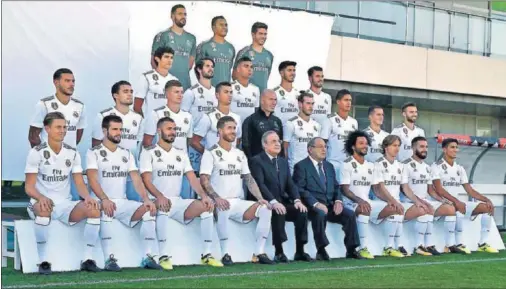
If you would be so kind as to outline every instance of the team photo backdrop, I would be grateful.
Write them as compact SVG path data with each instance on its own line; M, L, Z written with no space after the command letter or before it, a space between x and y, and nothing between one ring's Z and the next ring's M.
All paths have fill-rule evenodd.
M273 88L280 83L277 67L282 60L293 60L297 62L297 76L294 86L298 89L307 89L309 85L306 72L308 68L314 65L325 67L331 37L332 17L301 12L295 12L220 2L168 2L4 2L2 16L7 24L3 29L2 130L2 145L3 149L2 180L23 180L26 155L29 149L28 130L37 100L54 94L55 90L51 76L57 68L66 67L72 70L76 79L74 96L84 102L86 106L88 125L78 149L83 157L91 144L91 130L94 118L99 111L113 105L110 90L113 83L123 79L129 80L136 89L140 74L150 69L150 57L152 40L156 34L172 25L170 18L170 10L173 5L180 3L186 6L188 16L185 29L196 36L199 43L212 37L211 18L222 14L227 20L229 29L227 40L233 44L237 52L245 46L251 44L251 26L255 21L265 22L269 27L265 47L275 55L268 87ZM191 72L192 84L197 81Z

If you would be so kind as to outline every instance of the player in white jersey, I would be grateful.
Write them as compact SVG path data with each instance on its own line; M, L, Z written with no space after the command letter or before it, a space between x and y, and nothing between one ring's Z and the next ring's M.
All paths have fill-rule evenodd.
M321 137L326 140L328 149L327 160L333 165L336 170L336 175L339 179L340 175L339 171L343 161L348 157L344 149L345 147L344 143L351 132L358 130L358 121L349 115L352 107L352 98L351 93L347 90L344 89L339 91L336 96L336 101L338 108L338 112L330 116L324 123L322 127Z
M184 225L190 224L195 217L200 217L201 234L204 251L201 258L202 263L217 267L222 267L221 262L213 258L211 254L214 225L213 215L214 205L211 199L206 195L194 173L187 154L181 150L172 147L176 133L176 126L174 121L167 117L159 119L157 126L157 132L159 136L159 140L157 144L147 148L141 153L140 164L140 170L145 187L150 193L158 209L158 213L156 221L160 255L159 262L160 266L166 270L172 270L171 249L167 242L171 235L168 231L170 218ZM184 175L186 175L192 187L201 198L201 200L189 199L182 199L180 195Z
M253 71L251 58L243 57L236 61L236 80L232 82L233 91L231 107L231 111L238 114L243 122L246 118L254 113L256 108L260 107L260 91L258 87L252 83L250 81Z
M466 253L455 245L455 227L456 223L455 208L436 193L433 188L432 182L431 169L424 161L427 156L428 145L427 140L423 137L415 137L411 143L413 153L412 157L403 162L404 166L402 180L402 188L403 192L414 193L420 201L424 203L428 209L428 215L418 218L416 229L419 235L415 252L418 254L427 255L424 253L429 253L433 255L437 255L441 254L436 250L432 237L433 231L433 220L444 216L445 238L446 245L452 253ZM425 241L425 248L423 245L423 239L421 235L424 231Z
M288 161L291 173L293 173L295 164L308 156L307 145L309 141L315 137L319 137L321 132L321 125L312 118L312 114L314 102L312 94L302 91L298 97L298 104L299 112L298 116L293 117L284 124L283 131L283 141L285 156Z
M452 138L442 140L443 158L431 165L432 173L432 180L436 191L440 196L453 203L457 211L456 232L456 239L457 247L469 254L472 252L463 244L462 235L464 230L463 225L464 219L474 220L479 215L481 215L481 224L480 239L478 245L478 252L498 253L498 250L492 247L487 243L491 224L491 219L494 213L494 207L492 203L489 199L473 189L469 183L465 169L460 165L455 162L459 149L457 140ZM477 201L467 201L463 202L458 199L458 193L461 185L468 195Z
M154 60L157 66L154 70L150 70L142 74L139 80L138 87L136 91L136 96L134 102L134 111L142 115L146 118L151 111L166 104L166 82L173 80L178 80L176 77L169 73L173 63L174 51L171 47L162 46L155 51L154 56Z
M214 110L202 117L198 124L196 125L191 143L192 147L199 152L203 154L205 150L208 150L219 142L219 132L217 126L217 124L222 117L229 116L233 118L237 124L236 139L235 145L239 146L242 135L242 130L241 125L242 121L239 116L231 111L232 93L232 87L230 83L226 82L222 82L217 85L216 92L216 97L218 101L218 106ZM205 144L205 147L202 143L202 140Z
M283 124L288 120L295 117L299 114L298 98L300 91L293 87L293 83L295 79L296 75L296 62L290 61L284 61L279 64L278 68L281 78L281 84L273 89L276 94L277 100L277 104L275 110L274 115L280 118Z
M382 157L383 148L382 147L383 140L390 134L385 131L381 129L382 124L383 126L384 114L383 108L379 106L374 105L368 108L368 117L371 124L363 131L368 135L371 142L368 153L365 157L368 161L373 163L377 160Z
M331 116L332 103L332 99L330 95L322 91L324 80L324 76L322 67L316 66L312 66L308 71L308 77L311 85L307 92L313 95L314 101L313 118L322 126L327 119L330 114Z
M116 219L128 227L134 227L142 220L140 232L146 256L142 261L141 267L152 269L161 269L151 255L152 250L156 244L156 231L155 222L156 208L154 203L150 200L144 187L136 165L134 157L130 151L118 145L121 141L122 118L115 115L109 115L103 118L102 125L104 136L102 143L88 150L87 155L87 174L90 186L94 193L101 200L102 215L101 230L102 246L105 262L104 270L109 271L121 271L110 244L113 237L112 220ZM129 174L136 189L144 202L135 201L126 199L126 182Z
M400 137L402 142L401 149L398 156L398 160L402 162L403 161L411 157L413 153L411 146L411 141L416 137L425 137L425 133L423 129L415 125L418 115L417 107L415 103L407 103L402 106L402 113L404 120L402 124L394 128L391 133Z
M237 124L232 116L225 116L219 119L217 126L220 137L219 142L209 150L205 150L202 160L200 175L200 179L202 186L206 192L215 202L217 218L217 231L223 256L221 261L225 265L231 265L233 262L228 250L228 238L229 234L228 223L230 219L240 223L247 223L258 218L255 235L256 239L256 248L251 262L265 264L274 264L265 253L265 244L269 235L272 212L269 203L264 199L254 179L250 173L247 159L244 153L232 145L235 141ZM244 200L243 179L251 193L259 202Z
M34 221L35 238L37 243L37 251L39 258L38 271L42 274L51 274L51 261L55 258L47 255L47 243L51 219L58 220L71 226L85 219L84 236L85 247L83 249L83 256L85 261L81 263L81 270L96 272L99 271L92 256L97 241L99 236L100 214L98 202L90 197L82 176L81 157L75 148L63 142L67 127L65 117L61 112L50 112L43 118L43 124L48 140L30 150L26 162L25 172L26 176L25 183L25 190L30 199L28 207L28 214ZM79 194L85 201L71 201L70 178L74 179Z

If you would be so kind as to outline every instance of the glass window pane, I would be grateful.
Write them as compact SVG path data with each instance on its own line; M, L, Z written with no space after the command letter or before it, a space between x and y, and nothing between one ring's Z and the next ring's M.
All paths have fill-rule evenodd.
M397 24L387 24L364 20L360 20L360 34L363 35L375 38L381 38L385 40L392 40L396 42L405 42L406 18L406 8L403 4L375 1L361 1L360 16L365 18L369 18L394 22Z
M295 8L302 9L307 9L307 1L276 1L276 6L285 7Z
M358 17L358 2L352 1L315 1L315 11L319 11L340 14ZM340 17L336 17L332 30L335 32L339 32L346 35L355 36L358 34L358 19L351 19Z
M434 30L433 28L434 14L432 9L421 7L415 7L414 16L415 25L414 36L414 41L416 46L420 46L430 48L432 48L433 42L433 34Z
M491 53L491 57L495 57L502 58L506 59L506 21L492 20L491 27Z
M486 23L484 18L480 17L471 16L469 20L470 40L470 54L476 54L483 55L485 48L485 27Z
M468 49L468 19L467 15L457 13L452 16L452 37L451 50L460 52L467 53Z
M447 11L435 10L435 27L437 27L434 32L435 33L434 40L436 49L444 50L448 50L449 45L450 21L450 15Z

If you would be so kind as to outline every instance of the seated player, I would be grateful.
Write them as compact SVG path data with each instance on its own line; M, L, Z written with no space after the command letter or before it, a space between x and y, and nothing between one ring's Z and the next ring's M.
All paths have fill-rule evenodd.
M195 218L201 216L201 234L204 248L202 256L202 263L217 267L223 266L219 261L214 259L211 254L214 227L213 212L214 206L211 199L205 194L193 170L187 153L172 146L176 135L176 124L170 117L163 117L157 122L158 143L141 151L140 170L145 187L155 199L158 211L158 215L156 220L160 254L159 263L162 268L166 270L172 269L170 248L166 245L166 240L171 237L168 227L169 217L184 225L189 224ZM184 174L188 179L191 186L201 198L201 200L189 199L182 199L180 195Z
M51 274L51 267L47 254L47 243L49 232L49 225L52 219L60 221L67 225L71 226L85 219L86 223L84 230L84 241L83 256L85 261L81 263L81 270L95 272L100 271L92 257L93 251L99 235L100 216L99 205L89 194L83 179L80 154L72 147L63 142L66 132L66 121L64 115L59 112L49 112L44 118L43 123L47 138L47 142L43 142L30 150L27 158L25 170L26 177L25 182L25 190L30 199L28 207L28 214L34 221L34 228L39 260L38 269L40 274ZM70 190L70 177L73 177L78 193L85 201L72 201ZM52 236L56 238L60 236Z
M237 124L232 116L223 116L218 121L217 126L219 137L218 143L204 152L200 170L200 179L202 186L215 203L217 218L217 232L220 240L221 250L223 256L221 261L225 265L232 265L233 261L228 251L228 238L229 234L228 225L229 219L242 223L248 223L257 218L258 220L255 234L256 238L256 249L251 262L265 264L274 264L265 253L265 244L269 234L272 214L269 204L263 197L254 179L250 173L247 159L242 151L234 147L236 139L236 128ZM244 179L251 194L257 198L258 202L244 200L243 184L241 178Z
M96 196L100 199L102 208L102 218L101 227L102 247L106 261L104 269L108 271L121 271L110 245L113 236L112 227L112 220L116 219L128 227L134 227L142 219L140 232L146 256L142 261L141 267L152 269L158 269L162 268L155 261L151 255L151 250L156 244L155 218L156 210L155 204L149 199L138 172L133 155L130 151L119 146L121 139L122 119L115 115L108 115L102 119L102 127L104 137L101 144L88 150L87 155L87 174L90 186ZM135 189L144 201L143 203L126 199L126 184L128 174L131 178Z
M432 180L436 191L440 196L453 203L457 211L456 230L456 247L462 250L467 254L471 253L462 240L464 218L474 220L476 216L481 215L481 226L480 239L478 245L478 252L498 253L498 250L492 247L487 243L491 224L491 219L494 213L494 206L490 200L472 188L469 183L465 169L460 165L455 162L459 148L457 139L450 138L443 140L442 144L443 152L443 158L432 165ZM458 189L461 185L468 195L477 201L471 201L463 202L458 199Z

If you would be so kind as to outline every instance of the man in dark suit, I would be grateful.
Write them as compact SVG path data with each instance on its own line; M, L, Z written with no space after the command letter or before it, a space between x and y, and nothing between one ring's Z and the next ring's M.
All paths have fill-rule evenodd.
M298 190L291 178L287 160L279 156L281 149L281 142L278 134L274 131L267 131L263 135L261 140L264 152L258 154L250 160L250 170L264 198L269 201L272 206L272 217L271 221L273 241L275 248L275 261L285 263L289 261L283 251L282 243L288 239L285 230L285 221L294 222L296 243L296 252L294 258L297 261L311 261L311 257L304 250L304 246L307 242L307 226L308 222L307 213L307 209L301 201Z
M315 137L308 144L308 150L309 156L296 164L294 168L293 179L297 186L304 202L307 206L309 219L311 220L315 243L317 248L316 260L331 260L325 248L329 243L325 231L327 221L335 223L341 224L345 233L344 243L347 251L346 258L361 258L355 249L360 245L355 215L352 211L343 207L342 200L342 196L335 175L335 170L329 162L325 161L326 153L326 143L321 137Z

